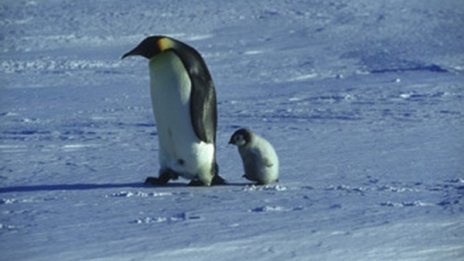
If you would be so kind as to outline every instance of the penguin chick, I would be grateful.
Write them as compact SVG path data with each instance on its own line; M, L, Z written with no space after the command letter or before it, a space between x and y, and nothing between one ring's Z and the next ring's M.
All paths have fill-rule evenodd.
M278 181L279 171L279 163L277 155L271 144L266 140L250 130L245 128L243 128L236 131L231 137L229 143L237 146L240 156L241 156L245 173L244 177L248 180L255 181L260 185L264 185L276 182Z

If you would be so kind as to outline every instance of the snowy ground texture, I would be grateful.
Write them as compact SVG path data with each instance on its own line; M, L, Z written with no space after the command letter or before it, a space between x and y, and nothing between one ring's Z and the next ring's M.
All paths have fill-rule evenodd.
M267 1L54 1L2 0L0 8L0 260L464 260L464 6L460 0L363 1L359 0ZM150 103L146 60L134 58L121 61L119 57L148 35L166 34L187 42L203 54L217 87L219 112L218 157L221 173L231 184L227 186L204 188L186 187L187 181L181 180L166 187L146 187L142 183L146 176L157 175L157 135ZM281 161L281 182L277 185L260 187L251 185L241 178L242 169L237 150L226 143L234 130L245 125L273 142Z

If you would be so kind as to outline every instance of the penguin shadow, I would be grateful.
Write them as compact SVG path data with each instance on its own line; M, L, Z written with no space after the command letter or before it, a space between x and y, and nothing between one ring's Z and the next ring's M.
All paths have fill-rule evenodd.
M177 187L194 188L211 188L232 187L244 187L253 185L257 185L255 183L247 182L228 182L224 184L218 184L209 186L195 185L190 185L189 183L175 182L171 182L166 184L161 185L153 184L145 184L144 188L145 187L148 188L152 187L153 188L167 188L171 187L175 188Z
M206 188L203 186L189 186L188 183L174 182L169 183L162 185L156 185L146 184L142 182L135 182L133 183L107 183L95 184L87 183L65 184L52 184L15 186L5 187L0 187L0 194L4 193L19 192L27 192L50 191L82 191L87 190L106 189L129 188L176 188L183 187L202 188ZM232 186L243 187L253 185L253 183L245 182L242 183L238 182L231 182L221 185L217 185L212 187L228 187Z
M54 184L32 185L28 186L28 185L20 186L0 187L0 193L19 192L27 192L50 191L71 191L103 189L124 188L143 188L148 186L141 182L139 183L111 183L93 184L87 183L65 184Z
M222 186L226 187L230 186L237 187L244 187L256 185L258 184L251 182L230 182L228 183L227 183L223 185L218 185L218 187L222 187Z

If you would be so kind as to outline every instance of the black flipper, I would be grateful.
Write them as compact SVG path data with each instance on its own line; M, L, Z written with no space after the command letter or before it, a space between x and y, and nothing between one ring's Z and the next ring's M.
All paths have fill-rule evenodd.
M209 143L214 143L216 138L217 118L217 110L215 89L211 78L204 75L196 75L194 74L190 76L192 87L190 101L190 110L192 125L197 137L204 142Z
M177 41L175 43L175 48L171 50L176 53L181 60L190 77L191 85L190 108L191 119L193 128L198 138L204 142L209 143L215 143L216 138L217 118L216 94L214 84L206 64L199 52L193 48L181 42Z

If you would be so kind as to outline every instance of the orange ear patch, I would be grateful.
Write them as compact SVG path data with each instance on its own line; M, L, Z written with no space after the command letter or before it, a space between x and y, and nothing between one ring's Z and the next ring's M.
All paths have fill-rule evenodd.
M174 43L171 39L167 38L162 38L158 40L157 44L160 51L164 51L173 47Z

